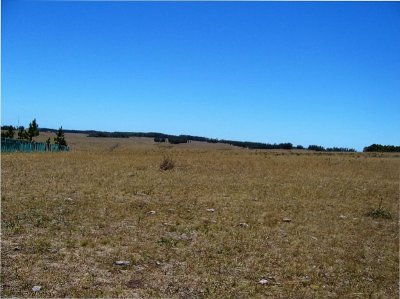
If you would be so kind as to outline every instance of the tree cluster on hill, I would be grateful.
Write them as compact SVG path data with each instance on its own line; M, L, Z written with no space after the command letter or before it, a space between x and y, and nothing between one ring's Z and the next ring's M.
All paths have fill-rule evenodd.
M373 144L369 146L368 146L363 149L364 152L400 152L400 146L389 145Z
M325 148L323 146L313 145L309 145L308 148L308 150L319 151L325 151Z
M188 139L184 137L180 136L169 136L168 138L168 142L172 144L188 143Z
M347 148L337 147L333 147L331 148L326 148L326 151L329 152L356 152L356 150L352 148Z
M166 141L166 139L162 137L154 137L154 142L161 143L167 142Z
M131 137L129 133L115 132L94 132L89 134L88 137L95 137L112 138L127 138Z
M1 126L2 134L1 132L1 137L13 139L15 135L15 130L18 130L17 139L25 141L34 142L33 137L39 136L40 132L45 130L39 128L39 126L35 118L33 121L29 123L27 130L23 125L16 128L10 125L6 126ZM64 146L68 146L64 136L64 132L61 126L58 130L51 130L56 133L56 137L54 139L55 144L63 145ZM50 138L48 138L45 142L49 148L50 145Z
M308 148L308 150L318 151L325 152L356 152L356 150L352 148L344 148L340 147L324 148L323 146L315 145L309 145Z
M246 141L244 142L240 141L224 140L218 140L218 142L228 144L235 146L251 149L292 149L293 147L292 143L284 143L274 144L255 142L250 142Z

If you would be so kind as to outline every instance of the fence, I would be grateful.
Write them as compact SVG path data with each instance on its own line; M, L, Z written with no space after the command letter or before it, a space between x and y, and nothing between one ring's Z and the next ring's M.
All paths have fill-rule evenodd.
M43 152L47 151L54 152L65 151L69 151L69 148L70 147L56 144L49 144L37 142L32 142L13 139L5 138L1 138L1 152Z

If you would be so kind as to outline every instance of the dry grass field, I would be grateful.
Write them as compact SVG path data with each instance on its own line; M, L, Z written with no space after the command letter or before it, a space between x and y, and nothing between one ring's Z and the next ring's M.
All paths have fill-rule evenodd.
M217 298L399 298L399 194L400 156L395 154L334 153L246 150L225 145L194 143L174 146L157 144L146 138L115 139L88 138L83 135L65 134L73 150L66 153L25 153L1 154L1 246L1 297L34 297ZM392 219L367 217L366 213L377 208L382 200L383 209L391 213ZM166 156L173 158L175 168L164 171L158 168ZM128 261L129 265L116 265L115 261ZM38 292L32 291L33 286L42 286Z

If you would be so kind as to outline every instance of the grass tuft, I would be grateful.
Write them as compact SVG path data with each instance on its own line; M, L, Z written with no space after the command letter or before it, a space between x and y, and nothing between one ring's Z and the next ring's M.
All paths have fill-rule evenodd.
M366 216L376 218L391 219L392 217L391 213L388 211L380 207L378 209L372 210L366 214Z
M173 160L169 157L164 157L163 160L160 165L160 170L170 170L174 168L175 164Z
M366 212L366 216L374 218L391 219L392 217L391 213L383 208L382 205L383 198L382 200L381 198L379 205L377 209L372 210L367 213Z

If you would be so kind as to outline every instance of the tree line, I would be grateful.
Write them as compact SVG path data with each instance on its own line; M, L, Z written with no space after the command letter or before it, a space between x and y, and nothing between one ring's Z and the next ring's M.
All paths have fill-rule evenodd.
M369 146L368 146L363 149L364 152L400 152L400 146L389 145L373 144Z
M352 148L335 147L327 148L322 147L324 146L314 145L309 145L307 149L310 150L322 152L356 152L356 150Z
M356 149L338 147L326 148L316 145L309 145L307 149L301 145L294 146L292 143L273 143L275 144L257 142L241 141L218 139L197 136L189 135L174 135L152 132L147 133L141 132L111 132L93 131L89 131L89 137L107 137L118 138L141 137L153 138L154 142L161 143L179 144L194 141L213 143L222 143L249 149L284 149L288 150L293 149L297 149L301 150L305 149L317 151L332 152L356 152Z
M257 142L241 141L230 140L210 138L190 135L174 135L155 132L111 132L91 130L63 130L61 126L58 130L47 128L39 128L35 118L29 125L27 129L23 127L15 128L11 126L2 126L2 137L13 138L16 130L18 130L18 139L32 141L33 137L38 136L39 131L48 131L56 133L56 138L54 138L54 143L62 145L67 145L64 137L64 133L75 133L88 134L89 137L117 138L144 137L153 138L154 142L161 143L179 144L194 141L213 143L222 143L249 149L283 149L288 150L292 149L305 150L309 150L321 152L356 152L356 150L352 148L336 147L330 147L326 148L319 145L310 145L306 148L301 145L294 146L291 142L274 144ZM400 146L373 144L362 149L365 152L400 152Z
M111 137L118 138L141 137L153 138L154 142L161 143L167 142L173 144L187 143L192 141L196 141L212 143L222 143L249 149L288 149L309 150L321 152L356 152L355 148L337 147L325 147L318 145L309 145L307 148L300 145L295 146L291 143L282 143L276 144L242 141L238 141L203 137L190 135L174 135L152 132L147 133L141 132L110 132L88 131L71 131L71 133L75 132L80 133L85 132L89 133L89 137ZM364 152L371 152L375 151L380 152L400 152L400 146L384 145L374 144L364 148Z

